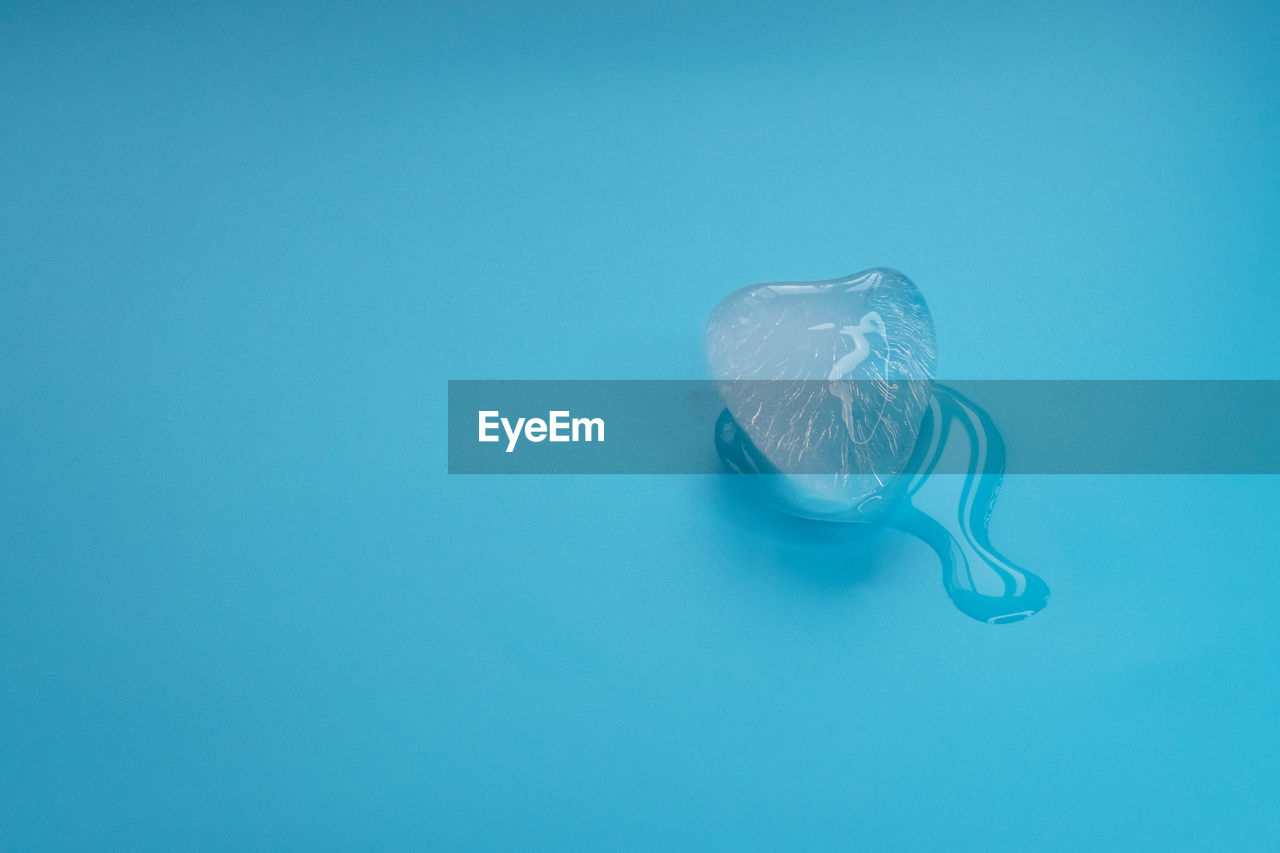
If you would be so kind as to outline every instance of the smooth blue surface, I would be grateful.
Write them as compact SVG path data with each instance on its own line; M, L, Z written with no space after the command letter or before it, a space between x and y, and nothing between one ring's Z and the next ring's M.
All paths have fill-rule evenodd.
M991 538L1054 589L1046 611L1014 626L982 626L951 607L932 551L902 534L867 528L816 528L743 501L721 478L449 478L445 473L446 378L686 378L702 376L701 328L721 296L749 282L827 278L881 263L904 270L923 290L937 322L941 378L1277 378L1280 374L1279 16L1273 4L1092 4L1048 13L1038 4L660 4L182 5L0 4L0 847L7 849L449 848L1264 849L1280 832L1277 478L1009 478L1000 493Z

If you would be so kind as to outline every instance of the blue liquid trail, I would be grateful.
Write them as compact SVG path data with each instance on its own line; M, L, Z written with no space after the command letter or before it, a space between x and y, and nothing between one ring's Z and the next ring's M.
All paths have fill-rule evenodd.
M942 563L944 589L957 608L970 617L993 625L1019 621L1040 611L1047 603L1051 591L1042 579L1009 561L991 544L988 527L1005 466L1005 445L990 415L956 391L936 385L907 470L921 473L897 477L860 505L854 521L891 527L910 533L932 547ZM719 456L729 470L762 472L746 477L768 503L789 512L796 483L777 473L725 410L716 422L715 439ZM934 474L940 460L952 453L968 454L963 476Z

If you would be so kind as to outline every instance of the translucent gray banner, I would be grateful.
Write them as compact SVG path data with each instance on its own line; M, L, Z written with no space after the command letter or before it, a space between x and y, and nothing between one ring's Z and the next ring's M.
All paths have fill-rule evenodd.
M732 419L778 468L789 473L839 473L851 464L882 474L912 473L911 448L923 413L900 402L928 393L928 384L805 381L527 380L451 380L448 384L448 469L450 474L705 474L726 472L716 448L716 429L727 424L726 400L732 401ZM985 414L1004 440L1008 474L1280 474L1280 381L947 380L941 384ZM966 473L967 459L931 460L933 473Z

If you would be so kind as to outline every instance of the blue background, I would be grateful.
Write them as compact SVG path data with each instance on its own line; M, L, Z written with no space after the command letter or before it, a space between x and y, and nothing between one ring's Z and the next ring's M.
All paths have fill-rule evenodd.
M993 540L1054 589L1046 611L1012 627L971 622L947 601L933 552L897 532L795 523L745 501L718 477L448 477L444 471L447 378L699 378L704 317L727 291L755 281L826 278L881 264L905 270L927 294L938 328L943 378L1280 378L1279 12L1269 3L1089 3L1050 12L1033 3L675 3L175 4L7 3L0 4L0 840L6 849L802 847L894 849L1266 848L1280 832L1280 633L1276 625L1279 477L1036 477L1006 481L993 521Z

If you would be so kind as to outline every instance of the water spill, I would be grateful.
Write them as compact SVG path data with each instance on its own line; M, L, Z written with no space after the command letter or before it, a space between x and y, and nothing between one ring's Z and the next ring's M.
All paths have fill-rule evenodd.
M1041 578L1009 561L991 543L988 529L1005 465L1005 446L993 420L984 410L952 389L936 384L907 470L919 473L894 477L879 492L861 500L851 521L904 530L927 544L940 558L944 588L956 607L971 618L992 624L1014 623L1039 612L1047 603L1051 591ZM812 484L824 478L783 474L757 449L726 408L717 421L714 438L719 456L729 470L752 475L744 478L765 501L786 512L803 515L813 500ZM946 459L944 470L964 470L964 475L934 473Z

